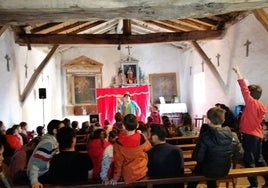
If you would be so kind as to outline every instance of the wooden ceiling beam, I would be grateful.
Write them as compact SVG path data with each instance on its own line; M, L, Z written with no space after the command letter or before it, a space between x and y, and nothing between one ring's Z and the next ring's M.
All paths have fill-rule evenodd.
M23 104L26 99L29 95L34 86L34 85L39 77L40 77L41 73L46 66L53 55L56 51L58 47L58 45L54 45L51 49L50 51L44 59L40 64L31 77L26 86L24 89L23 93L20 96L20 100L22 104Z
M0 38L2 34L8 29L9 25L7 23L6 25L0 26Z
M131 20L129 19L124 19L123 22L123 34L126 35L131 35Z
M197 42L198 41L191 41L191 43L194 49L195 49L202 59L207 65L210 69L211 71L214 75L221 86L225 94L226 93L227 93L228 88L228 84L225 84L225 83L218 71L214 65L211 61L210 59L200 46Z
M9 24L14 24L46 22L48 21L52 22L77 21L86 21L90 18L105 19L113 19L117 18L128 19L133 19L131 18L146 20L151 20L155 19L160 20L174 19L191 18L199 18L222 14L239 11L246 11L268 7L268 0L208 0L204 1L196 0L187 1L161 0L150 1L146 0L135 1L129 0L121 1L123 0L106 0L96 1L90 0L86 1L82 0L73 1L51 0L46 0L46 3L42 0L28 1L8 0L10 1L0 0L0 25Z
M49 34L43 35L37 34L31 35L33 34L18 35L15 41L21 45L26 45L29 43L32 45L68 45L97 44L111 44L116 45L120 40L120 44L135 44L158 43L163 43L183 41L196 40L203 40L220 39L225 35L225 30L217 30L215 31L194 31L190 32L168 33L155 33L143 35L133 35L111 34L77 34L79 35L71 34Z

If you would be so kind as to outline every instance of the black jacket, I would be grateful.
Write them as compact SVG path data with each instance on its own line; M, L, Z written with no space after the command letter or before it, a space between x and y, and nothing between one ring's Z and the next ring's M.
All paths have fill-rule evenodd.
M238 139L237 135L231 131L229 127L222 127L218 128L214 127L209 127L207 130L200 134L200 135L195 148L193 152L193 159L197 161L197 164L194 172L201 174L207 177L214 178L225 177L223 176L227 175L231 166L232 160L241 160L244 152L241 144Z

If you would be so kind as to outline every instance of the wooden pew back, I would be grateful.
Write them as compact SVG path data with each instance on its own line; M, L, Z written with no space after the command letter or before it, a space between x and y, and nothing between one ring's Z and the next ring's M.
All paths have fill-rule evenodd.
M154 184L155 185L167 184L176 183L184 183L198 181L196 182L201 182L209 180L212 180L209 178L205 177L201 175L186 174L179 177L167 178L152 179L146 178L142 180L129 184L125 184L124 182L120 182L119 181L117 185L105 185L100 183L98 184L94 184L87 182L83 184L71 185L66 186L54 185L44 185L44 188L64 188L62 187L71 188L115 188L128 187L145 186L148 188L152 188ZM242 177L255 176L260 176L267 175L268 173L268 167L256 167L254 168L250 168L230 169L230 170L228 175L222 178L218 179L219 180L230 179ZM28 188L31 186L16 186L13 188Z

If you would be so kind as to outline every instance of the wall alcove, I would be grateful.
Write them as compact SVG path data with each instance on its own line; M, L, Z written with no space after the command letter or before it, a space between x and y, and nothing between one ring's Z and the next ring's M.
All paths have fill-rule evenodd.
M86 115L97 112L96 89L102 87L102 70L103 64L85 56L81 56L76 58L65 63L64 67L66 71L66 96L65 115Z

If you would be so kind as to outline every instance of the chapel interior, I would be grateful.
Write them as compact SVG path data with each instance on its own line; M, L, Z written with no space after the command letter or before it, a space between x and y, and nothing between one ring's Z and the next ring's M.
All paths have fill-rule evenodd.
M235 77L231 71L233 65L239 63L243 72L248 75L249 81L265 85L267 68L265 64L268 26L267 1L227 1L221 2L217 1L201 2L196 0L189 2L174 1L160 2L154 2L147 1L136 3L129 1L121 4L115 0L109 3L105 1L92 5L83 1L63 3L59 1L48 1L44 3L38 0L24 4L17 2L12 4L1 0L0 17L1 75L2 90L0 96L2 98L0 119L9 125L22 120L29 122L32 129L41 124L45 124L54 118L62 119L66 117L82 122L97 114L101 122L107 119L113 122L113 117L116 110L116 99L131 90L134 98L146 94L140 103L143 107L143 115L140 120L146 121L150 105L157 104L161 114L168 114L176 124L179 119L179 114L187 112L191 114L193 118L203 118L208 108L219 102L225 104L234 110L235 106L243 103L240 96ZM267 94L261 98L267 104Z

